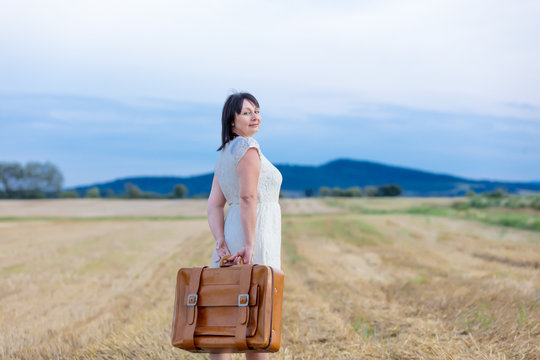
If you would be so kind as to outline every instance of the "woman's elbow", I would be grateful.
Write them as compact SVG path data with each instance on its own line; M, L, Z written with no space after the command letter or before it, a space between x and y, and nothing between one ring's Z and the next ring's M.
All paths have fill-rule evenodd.
M209 203L206 210L207 216L210 216L216 212L216 211L223 210L224 206L224 204L217 204Z
M240 195L240 202L243 204L247 205L256 204L257 202L257 194L255 193L251 193L253 194L244 194Z

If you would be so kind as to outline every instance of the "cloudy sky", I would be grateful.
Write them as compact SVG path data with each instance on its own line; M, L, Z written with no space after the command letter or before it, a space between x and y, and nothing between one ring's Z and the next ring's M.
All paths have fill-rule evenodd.
M227 95L234 90L251 91L260 101L264 121L257 136L263 152L274 163L319 164L338 158L362 159L479 179L540 180L540 47L538 43L540 8L539 1L461 0L271 1L190 1L170 0L139 1L3 0L0 6L0 161L52 161L64 172L66 187L134 175L192 175L212 171L220 138L220 109Z

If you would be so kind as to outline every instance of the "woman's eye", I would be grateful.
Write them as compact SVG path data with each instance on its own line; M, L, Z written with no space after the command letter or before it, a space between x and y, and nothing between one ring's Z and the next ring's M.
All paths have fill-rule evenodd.
M258 114L261 112L258 110L256 110L255 113Z

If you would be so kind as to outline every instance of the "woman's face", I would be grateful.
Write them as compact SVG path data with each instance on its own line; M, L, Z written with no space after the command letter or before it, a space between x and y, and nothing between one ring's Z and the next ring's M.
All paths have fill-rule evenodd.
M238 114L235 113L235 118L232 129L234 133L240 136L247 137L252 137L259 129L261 121L259 110L255 105L246 99L244 98L241 112Z

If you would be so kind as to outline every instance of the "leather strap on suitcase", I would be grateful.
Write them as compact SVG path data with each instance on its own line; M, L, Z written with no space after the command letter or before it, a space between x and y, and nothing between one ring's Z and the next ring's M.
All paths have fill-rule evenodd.
M190 279L187 304L186 325L184 329L184 347L188 350L195 350L194 339L194 333L196 325L197 311L197 307L198 293L202 271L206 266L202 267L194 267Z
M243 266L241 270L240 277L240 292L238 296L238 320L236 328L235 342L237 347L239 351L247 350L248 348L246 340L246 331L248 319L249 290L251 281L252 266Z

